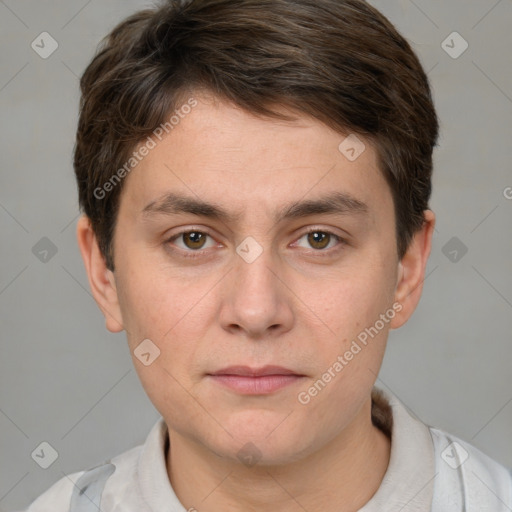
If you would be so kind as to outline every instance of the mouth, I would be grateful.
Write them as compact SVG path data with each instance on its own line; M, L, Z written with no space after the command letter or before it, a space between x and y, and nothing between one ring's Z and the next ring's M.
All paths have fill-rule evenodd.
M254 395L265 395L276 391L302 380L305 376L294 371L280 366L267 366L259 368L252 368L248 366L230 366L215 372L207 374L207 377L219 384L241 394Z

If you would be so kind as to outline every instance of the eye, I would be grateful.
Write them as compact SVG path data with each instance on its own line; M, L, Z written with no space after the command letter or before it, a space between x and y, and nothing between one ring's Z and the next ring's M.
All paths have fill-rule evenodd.
M329 250L337 245L343 245L345 242L345 240L339 236L329 231L318 229L312 229L305 234L298 240L306 239L306 243L316 251L326 252L330 252Z
M192 230L188 231L184 231L174 235L169 239L168 239L166 243L172 243L181 249L188 252L198 251L200 249L206 248L207 238L211 238L209 234L196 230ZM178 243L175 242L182 242L182 246ZM214 241L210 247L215 245Z
M177 252L181 252L182 256L192 258L202 256L203 250L217 245L210 234L199 230L190 229L175 234L164 242L171 247L172 251L177 247ZM328 230L313 228L299 238L300 239L292 245L306 247L300 243L303 239L313 251L311 252L325 253L329 254L343 248L341 247L347 243L343 238ZM210 237L210 245L207 245Z

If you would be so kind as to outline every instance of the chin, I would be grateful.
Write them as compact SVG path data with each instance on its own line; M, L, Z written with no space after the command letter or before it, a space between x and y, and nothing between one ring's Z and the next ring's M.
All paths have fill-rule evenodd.
M230 412L222 419L219 417L219 423L224 426L229 433L236 439L247 439L256 442L267 442L280 436L290 434L291 420L286 416L290 413L285 409L278 410L253 408L234 412Z
M273 415L269 414L265 415L266 420L261 418L261 411L256 411L253 416L254 422L250 421L251 415L245 415L247 422L243 421L244 415L240 415L235 419L231 418L229 422L222 423L233 437L226 434L214 450L220 456L236 460L249 467L256 465L272 466L288 464L304 457L312 448L314 440L305 432L301 433L299 428L284 425L288 419L283 422L285 415L277 413Z

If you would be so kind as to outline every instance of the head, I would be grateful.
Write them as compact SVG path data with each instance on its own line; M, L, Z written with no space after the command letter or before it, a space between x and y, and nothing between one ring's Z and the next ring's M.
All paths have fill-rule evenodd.
M74 163L83 214L78 226L78 238L93 293L112 332L125 330L135 366L147 394L173 431L221 456L233 458L249 440L261 450L263 463L281 463L308 455L354 424L369 397L383 358L389 330L405 324L419 302L435 219L428 206L431 190L432 154L439 132L427 77L410 46L386 18L362 0L193 0L169 2L131 16L111 31L81 79L82 98ZM218 383L210 374L232 365L281 365L302 376L283 388L266 394L239 393ZM151 354L143 364L139 351Z

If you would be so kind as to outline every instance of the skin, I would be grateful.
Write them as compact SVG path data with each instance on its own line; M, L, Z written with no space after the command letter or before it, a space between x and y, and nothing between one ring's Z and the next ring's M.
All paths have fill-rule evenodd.
M195 94L198 104L125 178L114 239L115 272L108 271L87 217L80 218L76 232L92 290L111 332L126 331L133 362L145 391L168 425L171 449L166 455L169 479L183 506L201 511L356 511L369 501L380 485L389 462L390 440L371 423L371 391L381 366L389 330L405 324L419 302L435 221L433 212L426 210L424 227L416 233L405 256L399 261L396 248L395 221L391 192L377 164L376 152L367 140L365 151L352 163L337 148L347 135L335 132L318 121L301 115L295 123L259 118L211 96ZM305 376L295 383L267 395L246 396L224 388L205 374L236 364L260 367L269 364L284 366ZM273 214L291 202L317 199L337 190L366 203L367 213L329 213L276 221ZM360 332L372 325L397 302L402 309L308 404L299 403L297 394L311 387L350 346ZM143 213L144 208L170 191L214 203L239 217L228 222L191 214ZM133 353L143 339L150 339L161 352L150 366L143 365ZM235 250L250 235L264 251L254 262L246 263ZM258 463L247 467L236 455L248 441L258 448ZM332 237L321 243L306 235L309 228L339 235L345 242ZM168 240L182 231L207 233L203 247L182 236Z

